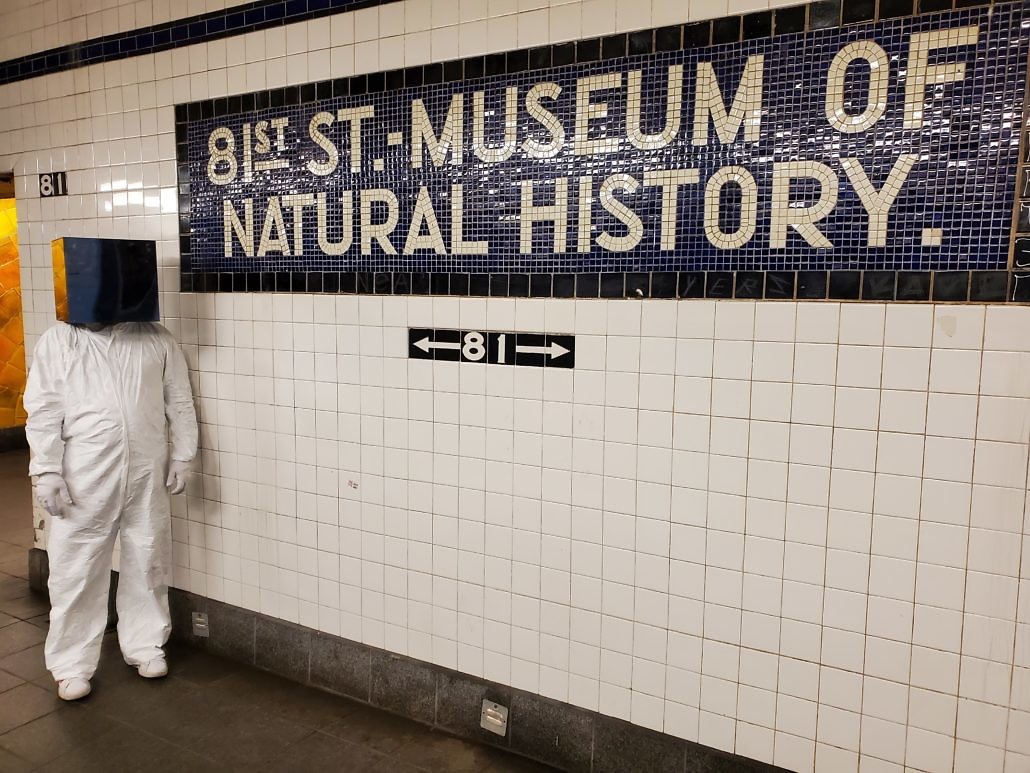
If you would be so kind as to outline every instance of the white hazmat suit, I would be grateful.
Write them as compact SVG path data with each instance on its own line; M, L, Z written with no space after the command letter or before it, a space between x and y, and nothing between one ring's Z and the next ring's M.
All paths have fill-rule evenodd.
M63 506L63 515L51 518L48 545L51 609L49 633L45 645L46 666L56 680L90 679L97 666L108 614L111 560L116 534L121 536L120 572L116 600L119 642L125 662L138 666L160 657L171 630L167 583L171 569L170 504L166 488L170 440L172 467L180 470L197 452L198 430L186 363L178 344L165 328L155 323L118 323L97 331L60 323L45 332L35 349L24 398L27 413L26 432L32 452L29 474L35 478L53 472L63 477L71 503Z

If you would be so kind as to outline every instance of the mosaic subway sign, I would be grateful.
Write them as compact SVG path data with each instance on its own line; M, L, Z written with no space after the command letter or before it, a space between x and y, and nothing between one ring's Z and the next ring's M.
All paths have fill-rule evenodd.
M396 87L382 74L186 106L179 112L180 178L188 176L184 272L210 274L326 272L523 273L864 270L945 272L1008 269L1027 56L1027 24L1018 3L723 44L428 83Z

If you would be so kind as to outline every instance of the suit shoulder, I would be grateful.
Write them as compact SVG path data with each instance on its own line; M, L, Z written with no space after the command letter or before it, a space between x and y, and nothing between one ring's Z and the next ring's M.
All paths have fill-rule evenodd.
M137 326L137 331L144 335L149 335L162 340L174 340L174 338L169 330L161 324L156 322L139 322L134 324Z
M155 342L156 342L168 352L178 351L180 347L178 342L174 335L165 327L159 323L142 323Z
M77 332L74 327L63 322L58 322L43 332L39 339L38 346L61 346L68 345L75 337Z

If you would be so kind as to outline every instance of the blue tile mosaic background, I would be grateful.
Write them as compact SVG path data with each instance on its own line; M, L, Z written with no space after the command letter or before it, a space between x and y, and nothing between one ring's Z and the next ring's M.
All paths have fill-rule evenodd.
M928 270L1005 269L1008 261L1027 56L1028 24L1019 3L642 56L307 102L188 122L190 270L197 272L266 272L307 271L523 273L731 270ZM603 249L592 239L589 252L578 252L579 179L594 176L594 193L608 175L626 174L642 183L647 171L697 168L700 183L685 186L680 197L675 249L661 249L661 188L641 186L636 192L615 194L642 218L643 239L628 253ZM343 255L327 256L319 249L314 206L303 208L302 254L297 256L292 208L283 205L283 234L293 255L246 256L234 236L232 257L224 257L223 199L231 199L242 221L246 197L254 199L254 243L259 242L269 196L325 193L330 203L328 237L335 242L343 236L341 198L349 190L354 198L354 245ZM824 98L830 61L845 44L874 40L891 59L885 115L868 131L843 135L826 121ZM785 248L770 247L773 165L794 161L826 164L838 178L839 201L819 227L833 248L816 248L791 229ZM711 123L706 147L691 145L697 62L711 62L728 107L750 55L764 54L761 131L757 142L717 143ZM758 183L755 235L740 249L718 249L704 231L704 185L719 167L744 166ZM978 25L978 43L931 52L929 64L967 63L962 81L926 88L922 129L904 128L905 87L910 39L914 33ZM423 169L411 168L412 100L421 99L438 136L456 92L465 94L463 163L434 169L426 155ZM668 68L681 63L684 69L682 124L676 139L664 149L636 150L626 141L626 72L643 71L643 130L656 133L664 126ZM451 252L451 193L454 183L464 187L464 241L489 241L487 255L438 254L431 249L402 254L420 185L427 187L446 249ZM885 247L867 246L869 216L840 164L843 157L857 158L877 191L902 153L919 156L891 210ZM555 253L545 225L535 228L531 255L520 252L521 180L538 180L537 204L553 197L554 185L542 181L568 179L567 251ZM350 173L349 134L339 122L321 130L340 148L340 167L325 177L310 174L305 164L326 159L326 153L309 138L308 123L316 112L374 105L375 117L362 122L362 171ZM624 88L594 93L593 102L608 101L608 116L591 122L589 137L621 137L614 154L574 155L577 78L621 72ZM563 89L557 101L543 103L558 115L567 136L560 153L549 159L530 159L520 146L529 136L545 141L549 136L527 112L524 98L531 85L554 81ZM509 161L481 162L472 151L473 92L484 91L487 142L496 146L503 135L505 89L518 88L517 146ZM369 254L362 254L359 209L361 190L390 189L398 199L398 223L390 238L399 255L387 254L373 239ZM252 182L243 182L242 126L287 117L283 151L275 148L275 130L268 128L273 152L253 155L253 160L285 159L288 167L254 172ZM208 178L209 138L216 127L228 127L234 138L237 175L228 185L213 185ZM846 79L845 104L851 114L864 110L870 71L855 64ZM740 195L731 184L724 191L719 222L726 232L737 228ZM595 200L592 207L593 237L606 230L623 237L628 229ZM813 181L791 185L790 202L812 204L819 190ZM924 229L941 228L940 246L923 246ZM384 204L371 207L375 223L384 217ZM389 133L402 132L399 144L388 143Z

